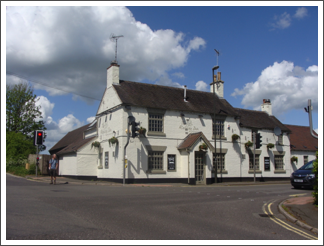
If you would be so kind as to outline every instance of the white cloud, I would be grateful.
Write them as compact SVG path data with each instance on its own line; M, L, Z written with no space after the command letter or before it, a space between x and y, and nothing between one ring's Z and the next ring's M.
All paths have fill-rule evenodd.
M179 78L185 78L184 74L180 72L175 72L177 73L173 73L172 76Z
M40 106L40 112L42 113L42 117L44 117L40 120L43 120L45 123L47 119L51 114L52 116L52 111L54 107L54 103L51 103L46 97L42 96L39 96L35 99L37 100L35 104L37 105L35 106ZM41 119L36 119L39 120Z
M301 7L299 8L298 8L294 16L296 18L301 19L305 17L306 15L307 17L308 11L305 7Z
M71 114L70 114L60 119L58 125L60 132L65 133L69 132L73 130L82 126L81 122Z
M199 37L189 39L182 33L178 33L171 30L153 30L147 25L135 20L131 12L125 7L108 6L96 7L87 6L79 7L67 7L8 7L6 11L6 53L7 71L17 74L31 81L41 83L35 85L35 88L44 88L41 84L45 84L63 90L59 91L49 87L45 89L52 95L58 95L73 92L93 98L100 99L106 84L106 69L114 59L115 51L115 43L109 38L112 33L125 36L118 40L118 62L121 66L120 73L120 78L126 80L141 81L145 79L152 81L159 81L159 83L176 84L167 76L167 72L185 65L191 52L205 47L205 41Z
M45 154L51 148L62 138L69 132L80 127L84 124L74 116L70 114L58 120L58 123L53 120L52 115L55 104L50 102L49 99L43 96L39 96L37 99L36 106L41 106L40 110L42 114L43 119L36 119L39 120L43 120L45 124L46 130L46 138L45 143L46 147ZM86 122L92 122L95 117L89 117Z
M318 105L318 67L315 65L308 67L305 71L303 68L296 66L291 62L283 61L279 63L276 62L272 65L263 70L257 81L248 83L241 89L236 88L230 96L235 96L244 95L241 103L246 107L253 107L253 109L259 109L263 99L270 99L272 104L272 111L274 115L280 115L292 109L302 110L307 105L308 99L312 99L314 110L317 110Z
M208 91L208 84L203 81L199 81L195 84L196 90L203 91Z
M95 116L93 116L88 118L87 118L86 122L87 120L87 123L91 123L95 120Z
M275 28L282 29L288 28L289 27L291 23L291 19L290 14L289 14L285 12L280 16L275 16L274 19L275 23L272 23L271 26Z

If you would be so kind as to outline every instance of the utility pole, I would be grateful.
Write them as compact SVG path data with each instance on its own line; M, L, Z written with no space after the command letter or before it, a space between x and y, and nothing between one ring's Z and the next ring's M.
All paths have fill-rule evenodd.
M304 108L307 113L308 113L309 117L310 132L312 136L318 139L318 136L315 135L313 131L312 115L312 108L313 110L311 103L311 99L309 99L308 101L308 105L307 109L306 107Z

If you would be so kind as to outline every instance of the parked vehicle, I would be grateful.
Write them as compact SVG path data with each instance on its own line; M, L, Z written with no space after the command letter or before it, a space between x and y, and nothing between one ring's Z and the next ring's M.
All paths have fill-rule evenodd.
M291 184L294 188L299 188L303 187L308 188L312 188L315 180L315 175L313 172L313 164L314 160L312 160L304 165L300 168L291 174L290 178Z

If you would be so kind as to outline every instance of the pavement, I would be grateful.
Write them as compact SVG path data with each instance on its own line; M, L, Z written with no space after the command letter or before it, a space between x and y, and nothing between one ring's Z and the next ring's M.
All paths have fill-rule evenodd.
M318 234L318 207L312 204L314 200L312 196L301 196L290 197L280 202L278 206L279 211L291 222L299 226ZM83 180L74 178L62 177L58 176L56 181L56 185L72 184L85 185L98 185L119 186L123 186L123 184L109 181L87 180ZM207 186L237 186L258 185L281 184L289 184L289 181L268 181L266 182L229 182L215 183ZM145 187L178 187L189 186L188 184L178 183L162 183L154 184L125 184L125 186L136 187L136 186ZM40 182L50 183L50 177L48 176L39 175L36 177L35 175L25 176L29 180Z

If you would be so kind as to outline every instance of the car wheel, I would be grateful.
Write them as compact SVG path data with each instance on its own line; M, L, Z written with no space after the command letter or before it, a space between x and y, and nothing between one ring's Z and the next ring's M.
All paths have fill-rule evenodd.
M298 189L300 187L296 186L292 186L295 188L293 189Z

